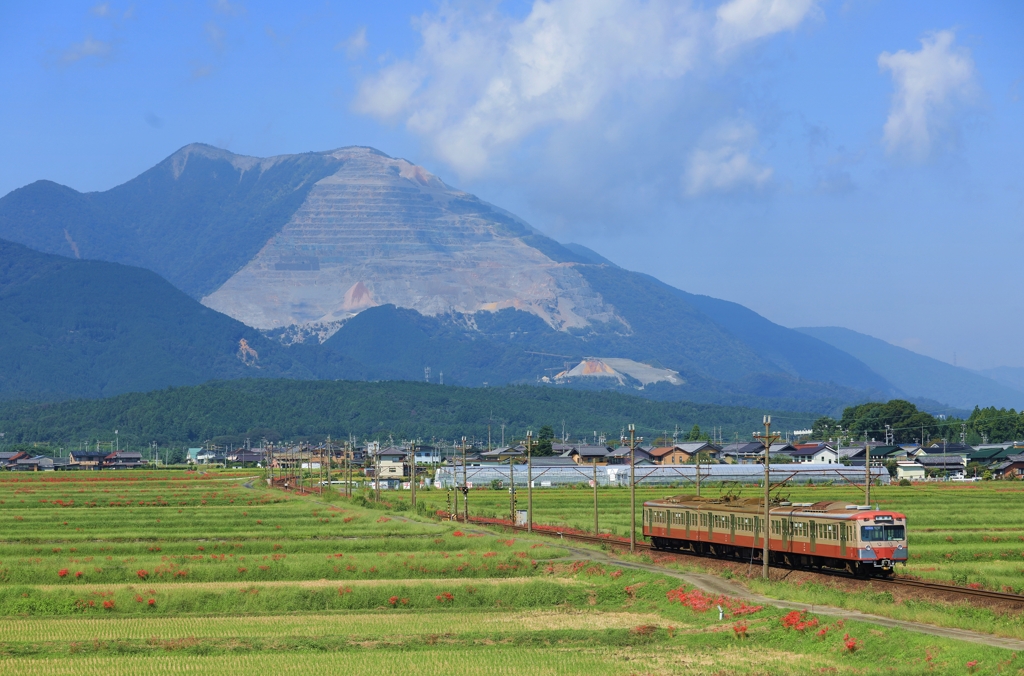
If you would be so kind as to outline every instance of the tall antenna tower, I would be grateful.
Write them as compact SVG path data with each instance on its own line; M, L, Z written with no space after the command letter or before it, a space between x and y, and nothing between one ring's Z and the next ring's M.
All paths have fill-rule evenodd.
M429 366L428 366L424 368L425 382L429 383L430 382L431 370Z
M440 371L439 374L439 384L442 385L444 384L443 377L443 371Z

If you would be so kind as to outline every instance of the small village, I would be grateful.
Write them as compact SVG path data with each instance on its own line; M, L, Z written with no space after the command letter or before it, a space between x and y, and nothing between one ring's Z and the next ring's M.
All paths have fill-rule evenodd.
M535 441L529 453L525 444L496 447L464 440L449 444L371 441L366 443L273 444L265 442L259 447L230 448L209 443L201 447L188 448L183 467L263 468L293 472L351 470L354 476L377 481L384 489L408 488L413 465L420 483L428 486L444 474L450 477L470 471L478 475L487 470L497 470L506 482L508 466L523 465L529 460L535 470L560 477L557 482L541 481L540 486L591 482L599 467L602 471L598 483L617 483L614 477L630 467L653 469L698 469L711 480L740 476L726 468L764 464L764 448L757 442L714 443L709 441L688 441L661 445L620 443L552 442L550 455L539 455ZM892 481L927 481L1012 480L1024 477L1024 441L971 445L964 443L900 444L877 442L852 442L845 446L831 441L801 441L772 443L769 450L769 463L774 466L792 466L804 477L816 470L824 473L844 467L864 467L869 456L871 468L884 468ZM72 450L61 458L21 451L0 452L0 469L14 471L124 470L168 466L157 451L149 453L127 450L92 450Z

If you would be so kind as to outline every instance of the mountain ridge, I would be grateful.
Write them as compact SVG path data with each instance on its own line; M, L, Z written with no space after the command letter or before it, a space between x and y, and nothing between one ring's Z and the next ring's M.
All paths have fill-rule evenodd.
M103 192L83 193L49 182L36 182L0 198L0 235L49 253L133 264L153 271L208 307L281 339L267 354L294 360L301 377L417 378L429 366L471 383L535 382L566 367L550 354L580 359L592 355L657 363L679 372L686 385L661 384L643 393L648 397L736 398L748 401L816 402L814 408L902 394L902 389L847 352L814 337L780 326L740 305L676 289L647 274L625 270L585 246L561 244L508 211L448 185L426 169L366 146L348 146L329 151L256 158L200 144L189 144L129 181Z
M929 398L961 409L971 409L977 405L1008 407L1019 409L1024 405L1024 392L1002 384L990 378L961 367L957 367L891 344L878 338L840 327L805 327L796 330L817 338L851 354L878 373L884 372L888 380L909 396Z

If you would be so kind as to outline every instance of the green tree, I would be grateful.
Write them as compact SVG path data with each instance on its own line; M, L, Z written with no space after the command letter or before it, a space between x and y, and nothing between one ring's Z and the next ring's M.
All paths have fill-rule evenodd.
M701 431L699 425L694 424L688 436L688 441L697 441L701 440Z
M538 456L549 456L553 455L553 450L552 446L554 437L554 431L552 426L548 425L543 425L538 432L538 441L533 453Z
M1024 412L1019 414L1013 409L1007 409L991 407L983 408L975 407L967 421L968 432L979 441L983 438L987 438L989 442L996 443L1018 439L1024 429Z
M891 400L884 403L874 402L846 408L839 423L841 427L856 438L865 436L870 439L884 440L887 425L891 426L895 443L908 443L920 438L923 430L926 437L937 432L946 432L952 421L948 421L942 425L930 414L920 411L912 403L902 400Z
M812 439L822 440L830 439L838 435L839 424L835 419L829 416L823 416L815 420L812 426Z

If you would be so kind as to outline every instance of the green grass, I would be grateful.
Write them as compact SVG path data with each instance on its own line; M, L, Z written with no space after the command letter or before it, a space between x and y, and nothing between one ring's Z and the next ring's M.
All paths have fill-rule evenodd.
M979 585L988 589L1024 592L1024 511L1012 506L1024 503L1024 482L981 482L972 484L927 484L908 487L886 486L872 488L872 503L884 508L907 513L910 559L907 567L897 570L929 579ZM593 531L593 492L590 488L570 489L537 489L533 490L535 522L571 527L587 531ZM604 533L629 536L629 490L622 488L603 488L598 490L600 530ZM848 486L792 486L781 490L790 500L811 502L829 499L858 503L863 501L863 489ZM509 518L508 493L503 491L475 490L470 493L470 515ZM638 510L643 501L681 493L693 493L693 486L648 488L640 486L637 491ZM431 491L418 494L433 509L445 509L447 491ZM715 496L736 488L705 485L704 495ZM759 495L759 488L748 487L741 489L741 496ZM526 490L520 487L518 508L526 508Z
M0 667L5 673L58 674L301 672L504 674L833 673L965 673L968 661L979 660L976 673L995 673L1014 656L1006 651L852 622L843 625L820 618L801 632L783 625L784 611L769 607L746 611L738 601L692 594L681 604L673 594L691 591L664 575L566 559L568 552L549 539L480 533L479 529L432 521L409 511L389 512L366 508L346 500L296 496L259 487L245 489L238 474L107 473L56 476L0 474ZM587 513L576 501L590 492L564 490L538 495L538 521L562 508L570 520ZM505 493L482 491L471 495L471 506L496 509ZM623 491L608 491L601 498L621 502ZM804 593L825 598L829 592L805 587ZM880 600L849 598L850 607ZM720 622L715 605L723 605L727 615ZM422 493L431 504L443 493ZM746 639L736 632L746 624Z

